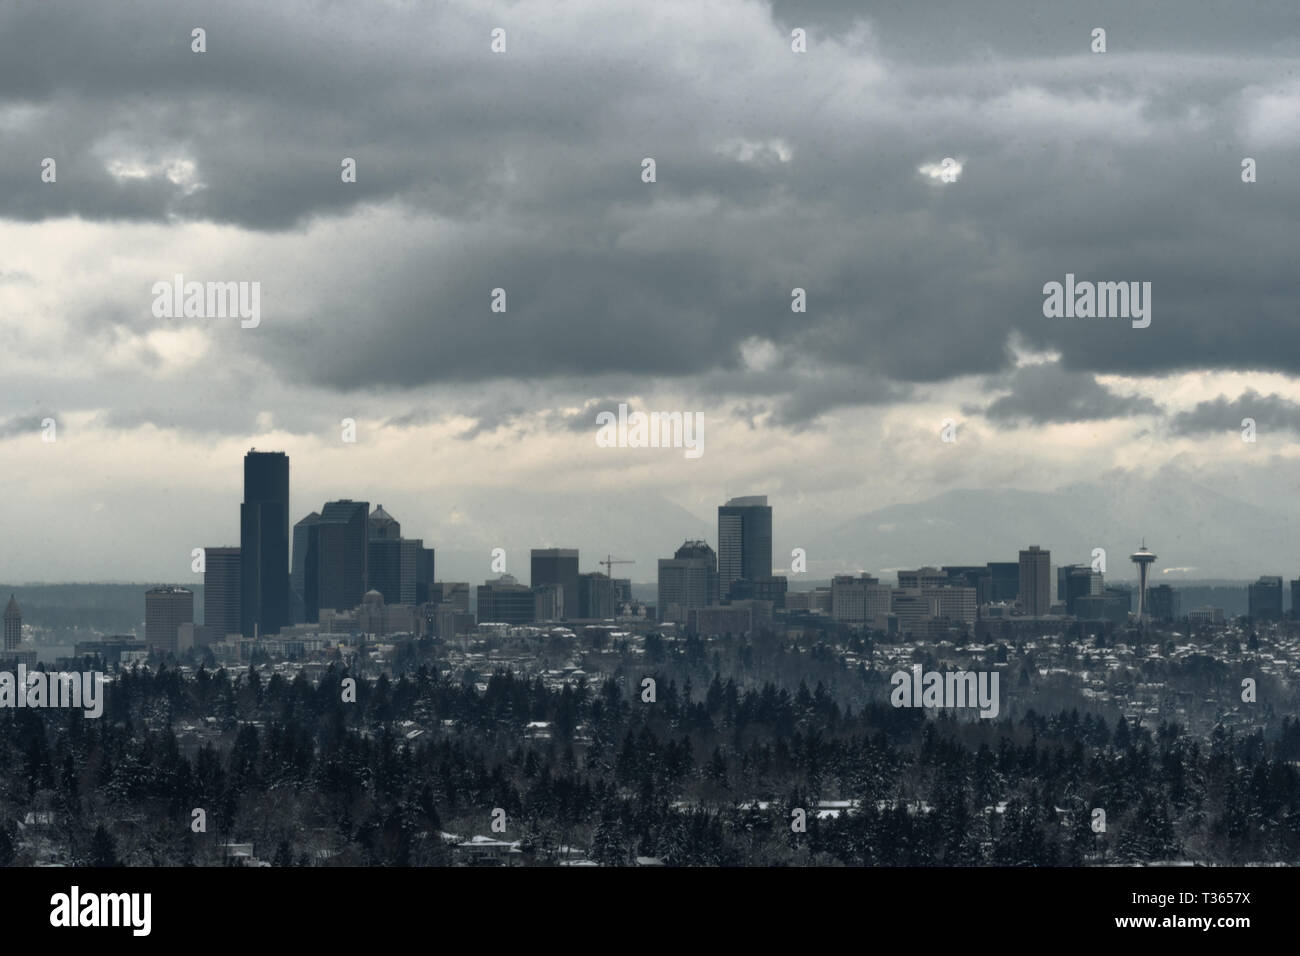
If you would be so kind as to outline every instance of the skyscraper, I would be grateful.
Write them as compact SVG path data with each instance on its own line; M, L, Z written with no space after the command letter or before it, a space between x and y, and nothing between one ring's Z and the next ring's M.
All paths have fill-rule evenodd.
M687 540L676 551L672 559L659 559L658 564L658 618L662 621L685 623L688 609L710 606L716 602L719 590L718 586L717 557L713 549L702 540Z
M477 587L477 616L480 623L528 624L532 622L536 611L534 594L531 588L522 585L511 575L503 574L500 578Z
M755 580L772 576L772 509L767 504L767 496L747 496L732 499L718 509L718 596L720 601L726 599L731 589L732 582L740 579Z
M205 547L204 600L204 628L216 639L222 639L228 634L240 633L241 564L240 549L235 547Z
M1258 620L1281 620L1283 610L1283 597L1282 578L1278 576L1262 576L1248 587L1248 611L1250 618Z
M4 651L13 651L18 649L21 643L21 611L12 593L3 616L4 636Z
M316 553L314 590L318 600L317 621L321 610L347 611L359 607L368 589L368 502L343 499L324 504L315 527ZM308 567L306 592L313 592L312 569Z
M165 586L151 589L146 592L145 642L148 647L162 652L175 654L178 649L178 625L193 623L193 591L180 587Z
M567 617L576 617L581 613L580 606L581 601L578 584L579 570L579 553L577 549L549 548L551 549L532 549L531 554L530 584L534 587L553 584L563 586L563 607Z
M993 602L1014 602L1018 600L1019 594L1019 564L1015 562L991 562L987 564L990 574L990 591L989 600Z
M296 624L318 621L319 599L316 590L317 580L314 574L310 579L311 593L308 592L309 582L308 567L316 568L318 560L316 549L318 538L315 530L321 515L314 511L294 525L291 582L291 605L292 621Z
M1051 604L1050 551L1042 550L1035 544L1028 549L1019 551L1019 601L1026 614L1034 617L1048 615Z
M290 622L289 549L289 458L283 452L259 452L251 450L244 458L244 500L241 506L241 631L246 636L278 633L281 627Z
M1168 584L1149 586L1147 594L1147 613L1150 619L1158 621L1173 621L1179 619L1179 596L1177 591Z

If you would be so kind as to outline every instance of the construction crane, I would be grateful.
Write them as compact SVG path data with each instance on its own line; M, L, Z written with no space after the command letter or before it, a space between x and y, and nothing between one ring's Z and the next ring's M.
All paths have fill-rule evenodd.
M603 561L597 561L598 566L605 566L607 575L612 580L612 565L617 564L631 564L636 562L633 560L613 559L612 556L607 554L607 558Z
M636 562L633 560L617 559L613 559L611 555L607 554L606 560L597 562L598 566L605 566L608 580L609 596L609 603L611 612L616 610L613 606L613 585L612 566L616 564L631 564Z

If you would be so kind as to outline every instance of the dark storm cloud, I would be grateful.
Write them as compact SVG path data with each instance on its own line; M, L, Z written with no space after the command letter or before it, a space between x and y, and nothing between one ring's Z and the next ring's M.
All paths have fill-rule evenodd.
M1146 0L1138 5L1126 0L1092 0L1084 7L1072 4L1036 4L1015 0L987 0L978 4L959 0L876 0L868 5L857 0L772 0L774 16L787 30L799 25L810 31L810 46L821 36L840 34L867 15L874 28L875 39L884 52L902 57L928 56L937 59L1022 58L1030 51L1042 56L1065 56L1087 47L1093 26L1107 28L1109 50L1195 50L1199 51L1296 52L1294 7L1287 0L1249 1L1229 6L1189 3L1184 0Z
M16 416L6 419L0 420L0 440L5 440L16 437L31 436L35 437L41 435L45 418L50 417L44 414Z
M738 43L704 42L688 28L641 31L634 16L599 39L578 12L540 24L515 7L479 13L473 6L308 4L119 2L109 5L15 4L0 11L0 126L8 146L0 171L0 215L29 221L71 214L93 220L210 221L270 232L339 224L334 278L272 300L294 277L268 273L264 326L223 345L235 357L272 366L291 382L347 391L620 375L676 380L706 392L712 379L768 381L774 423L799 424L837 407L905 396L910 385L1005 371L1012 332L1035 349L1058 352L1078 394L1056 414L1106 418L1116 403L1087 373L1155 374L1194 367L1300 371L1293 225L1300 213L1300 139L1293 117L1270 126L1261 96L1293 96L1296 25L1286 4L1235 7L1231 16L1172 3L1044 10L1020 4L824 4L811 12L778 2L777 18ZM1081 279L1151 281L1152 325L1140 331L1119 320L1044 319L1042 286L1072 273ZM361 245L350 240L348 215L366 203L439 224L440 232ZM819 372L765 378L743 366L738 344L756 336ZM823 32L800 60L789 59L788 26L805 15ZM960 182L939 185L916 170L950 155L965 162ZM850 53L833 48L865 11L874 32ZM508 55L488 53L488 29L500 19L514 32ZM1088 54L1091 26L1107 27L1111 53ZM38 183L40 157L59 159L58 185ZM1012 396L989 407L993 417L1032 413ZM1243 155L1259 159L1259 183L1239 181ZM339 183L341 157L358 159L358 183ZM208 53L190 53L190 28L207 28ZM488 312L490 289L507 289L508 313ZM657 159L658 183L640 182L641 157ZM808 312L790 312L791 288L807 289ZM480 416L472 434L519 415ZM142 309L120 319L140 329L152 318ZM716 31L703 5L693 25Z
M1193 435L1240 430L1244 418L1253 419L1259 432L1264 433L1270 430L1285 430L1300 433L1300 405L1277 394L1262 395L1253 390L1248 390L1238 398L1230 399L1222 395L1211 401L1201 402L1192 409L1175 415L1169 424L1174 434Z
M1141 414L1158 414L1160 407L1148 397L1119 395L1099 383L1089 374L1065 371L1052 362L1022 367L1011 374L1000 385L1011 389L1010 394L998 398L982 409L976 406L967 406L962 410L968 414L981 413L994 422L1028 421L1036 424L1050 424L1102 420Z

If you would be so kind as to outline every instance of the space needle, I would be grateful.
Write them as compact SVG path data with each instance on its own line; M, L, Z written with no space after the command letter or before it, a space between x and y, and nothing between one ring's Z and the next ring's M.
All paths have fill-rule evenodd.
M1146 613L1146 602L1148 569L1158 556L1148 549L1147 550L1144 539L1139 550L1130 555L1130 560L1138 566L1140 580L1137 618L1140 624Z

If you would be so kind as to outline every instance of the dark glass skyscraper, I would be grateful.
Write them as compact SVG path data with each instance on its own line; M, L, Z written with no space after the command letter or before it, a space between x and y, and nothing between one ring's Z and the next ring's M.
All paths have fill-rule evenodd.
M283 452L259 452L251 450L244 458L244 500L241 506L241 632L246 636L275 634L290 621L289 548L289 458Z
M579 589L579 553L577 549L550 548L546 549L531 549L530 583L533 588L543 585L560 585L563 589L563 604L565 616L575 618L582 613Z
M345 499L326 503L321 510L314 532L317 551L315 592L318 597L318 609L351 610L361 605L364 596L369 587L368 540L368 502ZM314 589L310 578L314 572L309 566L307 589L309 593Z
M318 621L319 598L316 589L318 582L315 572L318 561L316 548L318 543L316 527L321 515L314 511L293 526L293 550L291 580L291 611L293 624L312 623ZM308 568L313 571L309 577Z
M241 567L240 549L231 547L210 547L205 549L204 601L204 626L214 640L221 640L228 634L240 633Z
M772 576L772 509L767 504L767 496L746 496L732 499L718 509L718 574L719 600L727 599L733 581L742 580L754 581Z

